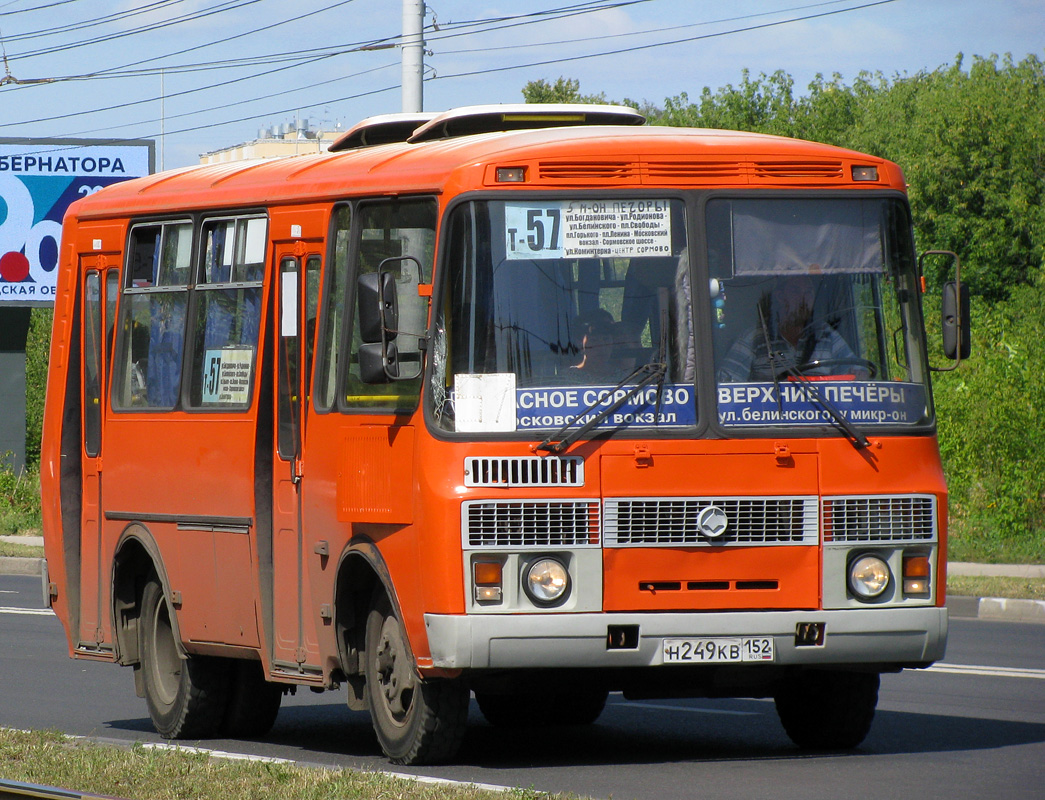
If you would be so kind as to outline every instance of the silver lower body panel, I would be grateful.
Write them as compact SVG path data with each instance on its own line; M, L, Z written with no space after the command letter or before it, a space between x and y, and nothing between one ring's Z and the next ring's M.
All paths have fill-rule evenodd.
M818 611L671 612L485 615L424 615L434 667L453 669L652 667L663 665L662 642L667 638L758 636L773 638L776 665L881 665L926 664L944 657L948 624L947 609L932 607ZM609 626L639 626L637 647L626 649L608 649L607 642ZM796 646L796 626L807 623L824 623L825 634L822 646Z

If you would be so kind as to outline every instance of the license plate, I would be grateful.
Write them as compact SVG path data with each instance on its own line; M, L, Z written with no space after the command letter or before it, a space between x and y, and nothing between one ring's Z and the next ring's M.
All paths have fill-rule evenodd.
M663 663L729 663L752 662L774 662L774 640L770 637L717 637L715 638L698 638L664 639L662 647Z

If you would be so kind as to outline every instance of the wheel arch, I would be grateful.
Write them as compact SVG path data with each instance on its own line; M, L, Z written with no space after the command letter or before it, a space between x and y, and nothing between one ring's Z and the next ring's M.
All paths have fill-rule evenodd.
M112 621L117 664L136 666L140 665L140 620L142 609L142 597L145 585L151 579L158 580L166 597L170 598L170 586L159 547L153 535L145 525L136 522L128 525L120 535L114 555L112 578ZM170 618L179 655L186 656L178 625L177 613L173 613Z
M357 539L348 543L339 558L334 589L334 620L341 673L349 688L348 706L358 711L366 708L363 692L365 681L363 674L367 618L376 590L383 591L397 614L402 615L389 569L380 551L374 542L368 539Z

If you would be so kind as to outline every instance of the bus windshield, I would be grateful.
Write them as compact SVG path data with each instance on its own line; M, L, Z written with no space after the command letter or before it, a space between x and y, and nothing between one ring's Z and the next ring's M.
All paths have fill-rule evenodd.
M633 393L616 412L597 423L602 429L633 425L692 426L696 421L691 367L685 366L694 351L688 299L675 287L689 280L684 203L670 199L544 199L473 202L458 205L450 215L447 241L449 280L432 350L433 413L443 428L460 432L548 430L594 418L641 380L628 378L648 365L661 379Z
M926 422L931 414L923 338L913 332L922 330L909 219L905 205L890 198L713 199L705 207L718 421L725 428L826 425L832 421L825 402L855 426L914 425Z
M459 432L533 431L540 435L566 427L683 429L698 426L697 392L716 390L717 416L708 422L732 432L769 426L811 431L854 427L911 426L927 422L931 413L911 232L906 205L892 197L713 197L705 205L702 253L688 246L685 203L678 199L542 199L478 200L457 205L450 213L446 241L447 286L436 321L430 385L434 418L443 429ZM710 314L694 313L707 302Z

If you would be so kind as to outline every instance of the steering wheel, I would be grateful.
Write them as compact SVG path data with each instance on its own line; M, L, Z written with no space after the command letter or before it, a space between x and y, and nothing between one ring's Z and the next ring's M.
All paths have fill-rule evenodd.
M874 379L878 373L877 365L872 361L854 356L841 358L816 360L807 362L793 367L796 371L802 374L815 370L829 369L841 366L857 367L868 372L868 379Z

